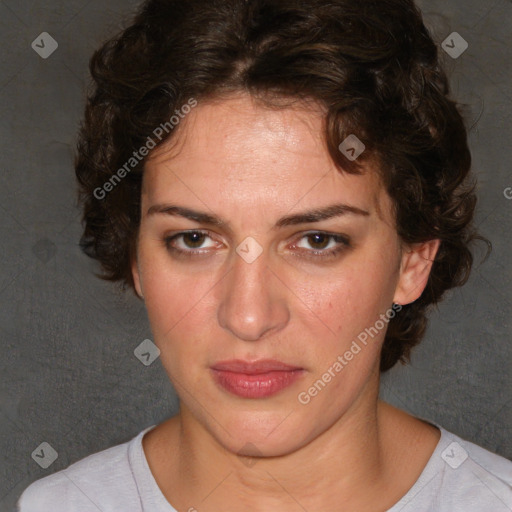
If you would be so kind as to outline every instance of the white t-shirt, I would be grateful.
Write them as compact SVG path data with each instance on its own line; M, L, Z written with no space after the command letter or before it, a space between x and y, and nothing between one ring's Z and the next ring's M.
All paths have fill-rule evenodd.
M130 441L88 456L55 473L34 482L25 489L18 502L18 512L177 512L166 499L160 490L149 468L142 445L143 435L157 425L153 425L143 430ZM470 442L465 441L437 425L441 432L441 437L435 450L419 478L406 495L387 512L512 512L512 462Z

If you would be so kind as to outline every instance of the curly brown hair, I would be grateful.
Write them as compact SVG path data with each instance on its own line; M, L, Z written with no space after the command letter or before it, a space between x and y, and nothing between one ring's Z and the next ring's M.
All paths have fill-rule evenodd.
M168 126L156 145L160 145L179 131L169 128L169 119L193 98L197 102L243 91L261 99L314 100L325 108L325 138L330 155L341 171L360 174L362 162L371 157L377 158L383 183L393 202L397 233L403 242L412 244L440 238L441 242L426 288L419 299L404 307L389 323L383 347L380 368L382 372L408 360L411 348L423 338L427 323L427 308L440 300L446 290L466 283L473 261L469 243L479 237L472 226L476 200L466 130L458 105L450 98L448 79L440 64L438 50L422 20L421 13L411 0L148 0L143 3L129 26L96 50L90 61L92 81L79 134L75 167L80 186L79 200L83 209L84 230L80 245L86 254L100 261L104 278L134 287L130 264L135 253L140 216L140 199L145 157L132 162L133 169L127 169L126 162L134 158L134 149L147 145L158 126ZM338 147L349 134L356 134L367 149L354 163L346 158Z

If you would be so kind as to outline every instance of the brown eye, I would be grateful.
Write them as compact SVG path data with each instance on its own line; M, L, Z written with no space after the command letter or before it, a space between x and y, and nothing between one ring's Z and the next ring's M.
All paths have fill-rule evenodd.
M300 249L299 253L304 256L314 258L333 257L350 247L350 242L349 238L343 235L324 232L312 232L304 234L300 239L299 243L294 246Z
M163 241L164 241L165 246L170 252L193 255L205 254L205 251L195 251L195 249L203 249L207 250L213 248L215 245L212 239L207 232L197 231L188 231L186 232L181 232L174 235L165 237ZM205 245L205 244L209 238L211 241L210 245Z
M188 248L199 248L203 243L206 236L205 234L198 232L189 232L182 235L182 239L185 244Z
M323 233L317 233L313 234L307 235L308 241L313 248L316 249L325 249L329 243L331 237L330 236Z

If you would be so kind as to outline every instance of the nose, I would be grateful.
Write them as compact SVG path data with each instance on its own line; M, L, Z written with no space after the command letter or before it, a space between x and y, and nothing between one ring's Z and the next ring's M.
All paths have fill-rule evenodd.
M277 332L286 325L290 317L286 299L286 289L282 281L275 276L273 270L269 268L265 251L256 260L249 263L237 254L234 255L233 267L223 280L222 295L218 310L218 319L219 325L241 340L248 341L257 341L272 331Z

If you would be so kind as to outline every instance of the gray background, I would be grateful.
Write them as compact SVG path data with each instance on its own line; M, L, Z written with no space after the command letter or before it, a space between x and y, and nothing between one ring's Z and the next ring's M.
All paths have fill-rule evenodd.
M58 1L0 0L1 49L0 60L0 122L2 126L0 188L0 329L2 340L0 371L0 511L11 511L21 491L31 482L59 470L89 454L126 441L146 427L161 422L176 411L177 401L159 360L146 368L133 354L134 348L151 336L142 304L130 293L95 278L96 264L81 253L77 245L81 233L72 164L75 135L83 110L88 58L100 42L120 28L139 3L132 0L62 0ZM512 2L508 0L424 0L419 3L438 43L457 30L470 46L457 60L445 55L455 98L465 103L475 170L479 180L478 226L494 245L493 255L482 267L476 267L467 286L451 293L433 314L427 338L415 351L411 366L395 368L383 379L382 397L415 415L434 421L459 435L512 459L512 346L511 342L512 266L511 258L512 200L505 199L504 190L512 186L511 147ZM39 34L47 31L58 41L58 49L47 59L42 59L30 46ZM58 459L46 470L39 467L30 455L44 441L58 451Z

